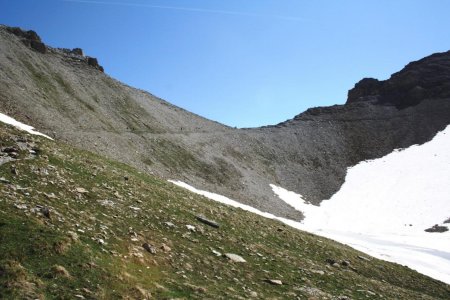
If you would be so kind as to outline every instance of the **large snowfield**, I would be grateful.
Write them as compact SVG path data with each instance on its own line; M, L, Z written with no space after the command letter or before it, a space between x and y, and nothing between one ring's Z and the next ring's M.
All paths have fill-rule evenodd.
M337 193L317 206L306 204L301 195L271 184L273 191L279 198L304 214L305 218L301 223L277 217L217 194L199 190L180 181L171 182L214 200L270 218L279 220L293 227L338 241L375 257L407 266L431 277L450 284L450 232L438 233L431 233L423 231L436 224L443 225L444 221L450 219L450 125L438 134L429 142L422 145L415 145L403 150L395 150L390 154L378 159L362 162L348 169L345 182Z

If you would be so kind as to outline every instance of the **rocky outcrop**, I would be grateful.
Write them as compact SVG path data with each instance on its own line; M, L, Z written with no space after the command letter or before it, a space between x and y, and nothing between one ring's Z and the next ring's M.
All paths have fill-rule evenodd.
M105 72L104 71L103 67L99 65L97 58L89 57L87 57L87 63L88 65L97 69L101 71L101 72Z
M380 89L383 84L379 80L372 78L365 78L360 81L356 83L354 88L348 91L348 98L347 103L350 103L366 101L374 101L378 100L380 93Z
M437 53L417 61L410 63L402 70L392 75L389 80L381 81L371 78L366 78L357 83L354 88L349 91L348 96L347 104L363 101L374 101L378 104L389 105L393 105L400 109L416 105L425 99L450 98L450 51L441 53Z
M73 48L71 52L76 55L80 56L84 56L83 50L80 48Z
M45 44L41 41L41 39L37 33L35 31L31 30L25 31L21 29L18 27L7 27L7 30L17 36L21 38L22 42L28 47L35 50L40 53L44 54L47 52L47 48Z
M104 72L104 68L98 63L98 59L93 57L87 56L85 56L83 50L80 48L69 49L65 48L59 48L55 49L52 49L55 53L62 54L67 62L78 64L79 63L89 66L102 72Z
M15 35L20 38L24 45L42 54L45 54L49 51L62 53L78 61L84 62L86 64L104 73L104 68L99 64L97 58L85 56L81 48L68 49L64 48L60 48L54 49L45 45L42 41L40 37L35 31L31 30L26 31L18 27L13 27L3 26L7 31Z

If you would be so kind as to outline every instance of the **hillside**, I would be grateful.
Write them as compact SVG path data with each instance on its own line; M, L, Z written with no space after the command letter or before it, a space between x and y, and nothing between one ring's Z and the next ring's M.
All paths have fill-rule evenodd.
M44 44L36 33L1 26L0 31L0 101L2 111L59 140L131 165L148 174L154 174L166 179L181 180L199 188L224 195L267 212L297 220L302 217L300 213L276 197L270 187L272 183L300 194L308 201L315 204L331 197L343 184L347 168L365 160L383 156L395 149L427 142L450 122L449 80L450 72L450 52L435 54L410 64L387 80L364 79L353 88L345 105L311 109L287 121L274 126L248 129L231 128L190 113L148 93L125 85L108 76L96 59L84 55L81 49L57 49Z
M204 299L293 298L348 299L446 299L450 294L449 286L402 266L366 257L361 253L341 244L291 228L281 223L263 218L242 210L218 204L128 166L89 152L74 148L64 143L30 135L0 123L1 162L0 167L0 299L110 299L115 298L138 299L166 299L181 298ZM225 256L227 252L241 257L247 262L235 262ZM198 220L199 215L217 223L214 227Z

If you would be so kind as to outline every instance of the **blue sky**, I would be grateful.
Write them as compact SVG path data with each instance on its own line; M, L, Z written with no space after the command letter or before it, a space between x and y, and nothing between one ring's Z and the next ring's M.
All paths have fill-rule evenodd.
M146 90L174 104L205 117L231 126L252 127L278 123L290 118L310 107L344 104L348 90L363 77L385 79L408 63L433 53L450 50L450 1L442 0L415 1L411 0L348 1L294 0L65 0L0 0L0 23L37 31L45 42L51 46L68 48L81 47L87 55L97 57L109 75L132 86Z

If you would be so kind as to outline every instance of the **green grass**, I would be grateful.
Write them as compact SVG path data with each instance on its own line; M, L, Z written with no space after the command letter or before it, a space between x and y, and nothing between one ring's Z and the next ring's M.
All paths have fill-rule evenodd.
M331 299L335 296L347 296L353 299L412 299L449 299L450 293L449 286L420 274L405 267L375 259L368 261L358 259L359 252L332 241L293 229L275 221L219 204L179 188L158 178L141 173L131 167L83 150L76 149L61 143L30 136L0 125L0 147L16 145L19 137L35 143L40 151L37 157L29 160L27 150L20 151L20 160L0 166L0 177L10 180L11 184L0 183L0 299L74 299L75 295L82 295L87 299L144 299L149 292L156 299L248 299L253 291L260 299L306 299L314 297L318 299ZM197 168L195 157L186 157L182 149L164 146L170 163L183 167ZM225 253L230 252L243 256L248 263L237 264L215 255L211 249ZM220 223L220 229L212 228L195 220L199 213ZM329 265L327 259L351 261L350 267ZM147 253L142 246L145 241L158 249L156 254ZM280 279L285 284L278 286L268 284L264 279ZM39 212L38 206L50 208L50 219ZM63 266L70 276L64 276L55 271L56 266ZM227 168L226 162L216 161L218 171ZM165 243L172 251L164 252L160 247ZM191 233L185 225L194 225L197 230ZM77 193L76 188L85 188L89 193ZM17 176L10 171L13 165L17 171ZM166 226L166 222L174 223L175 227Z
M161 138L159 139L155 139L152 143L152 150L151 154L157 158L156 160L162 163L167 168L171 169L172 171L191 170L199 177L204 179L208 182L215 184L233 186L239 186L240 184L241 174L234 166L223 159L218 157L214 157L212 162L208 163L203 159L200 158L201 155L187 150L181 146L174 143L166 139ZM149 158L145 159L148 163Z

